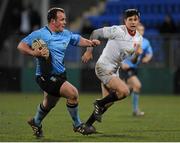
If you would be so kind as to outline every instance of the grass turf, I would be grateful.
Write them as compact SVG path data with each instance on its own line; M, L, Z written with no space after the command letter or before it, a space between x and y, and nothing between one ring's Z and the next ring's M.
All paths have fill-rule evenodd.
M99 133L87 136L81 135L72 131L72 122L70 117L66 109L65 103L65 99L62 98L54 109L50 113L43 122L43 126L45 138L41 139L36 139L32 134L31 128L27 125L26 120L30 117L34 115L38 104L42 101L42 95L38 94L30 94L8 93L0 93L0 141L26 141L31 142L35 141L56 142L111 142L109 141L118 142L135 142L144 141L142 142L156 141L169 142L180 141L180 106L179 104L180 100L180 96L166 95L147 95L141 96L140 101L140 105L145 113L145 117L133 117L131 111L131 98L129 97L122 101L118 102L111 107L104 115L102 123L94 123ZM92 103L95 99L100 97L99 94L80 94L80 102L79 106L81 119L85 121L91 113L93 109Z

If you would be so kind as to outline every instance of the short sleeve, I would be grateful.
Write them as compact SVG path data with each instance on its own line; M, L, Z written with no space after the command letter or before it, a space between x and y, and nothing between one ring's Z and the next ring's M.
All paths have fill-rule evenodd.
M70 33L71 35L70 44L74 46L77 46L80 40L80 35L78 34L73 34L71 31Z
M24 38L23 38L21 42L23 42L29 45L30 46L31 46L33 41L35 40L33 39L37 39L39 36L40 38L39 33L40 32L35 31L33 32Z
M104 27L103 30L104 37L109 39L122 38L122 37L124 34L123 30L122 30L117 26L113 26L111 27Z
M148 39L147 40L146 38L144 43L146 48L145 50L145 54L152 55L153 55L153 51L150 43Z
M153 51L149 41L148 42L148 46L147 53L153 55Z

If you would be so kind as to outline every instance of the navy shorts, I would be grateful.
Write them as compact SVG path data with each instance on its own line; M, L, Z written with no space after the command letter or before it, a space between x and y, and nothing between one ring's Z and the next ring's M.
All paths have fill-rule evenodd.
M119 74L120 78L126 81L131 77L133 76L137 76L138 72L137 69L133 68L129 68L128 70L124 70L120 69L119 72Z
M58 97L60 97L60 89L63 83L67 80L66 73L65 71L64 73L62 73L58 75L56 74L57 75L45 76L38 76L36 77L36 81L41 89L46 92L50 95Z

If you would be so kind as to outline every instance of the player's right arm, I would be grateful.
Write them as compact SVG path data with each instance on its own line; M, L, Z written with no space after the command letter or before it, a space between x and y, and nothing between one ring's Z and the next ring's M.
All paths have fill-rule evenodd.
M93 54L92 56L93 48L94 47L87 47L86 52L83 54L82 59L83 62L86 63L91 59L93 59ZM103 28L99 28L101 29L94 30L90 36L90 40L104 38L103 33Z
M24 54L26 54L32 56L37 57L41 56L42 52L38 49L36 49L32 50L32 49L29 45L24 42L20 42L18 46L17 47L18 50Z
M46 57L46 56L49 52L47 48L41 48L43 49L36 48L32 49L32 47L31 47L33 43L33 42L35 39L39 39L39 38L41 35L42 34L38 31L34 31L36 32L33 32L21 40L22 41L18 44L17 49L24 54L25 54L36 57Z
M90 40L96 39L105 38L104 36L103 29L104 28L99 28L101 29L94 30L90 36ZM93 51L93 47L87 47L87 51L92 52Z
M117 26L114 26L110 27L106 27L94 30L90 36L91 41L93 39L112 39L116 37L118 32L118 28ZM86 63L87 62L94 57L92 56L93 48L94 47L88 47L86 51L82 57L82 61Z

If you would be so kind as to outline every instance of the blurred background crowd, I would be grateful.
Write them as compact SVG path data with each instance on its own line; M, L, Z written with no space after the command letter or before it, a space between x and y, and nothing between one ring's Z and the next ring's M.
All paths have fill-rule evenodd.
M30 57L25 56L19 53L19 52L16 48L20 39L32 31L45 25L47 12L50 7L61 7L65 9L67 18L67 28L76 33L79 33L85 37L88 38L90 34L94 29L106 26L117 25L122 24L121 17L124 10L128 8L137 8L141 14L141 22L146 26L145 37L149 39L154 53L152 61L147 65L141 65L139 72L143 87L143 93L180 93L180 0L152 0L150 1L144 0L69 0L1 0L0 2L0 58L1 56L0 65L0 92L14 91L17 92L36 92L40 90L34 81L34 60ZM95 63L101 52L106 42L104 39L101 45L94 50L94 58L89 64L83 64L81 61L81 56L84 51L79 48L70 46L68 48L65 59L65 63L67 67L68 77L73 84L83 92L93 92L100 91L99 82L97 78L95 77L94 68Z

